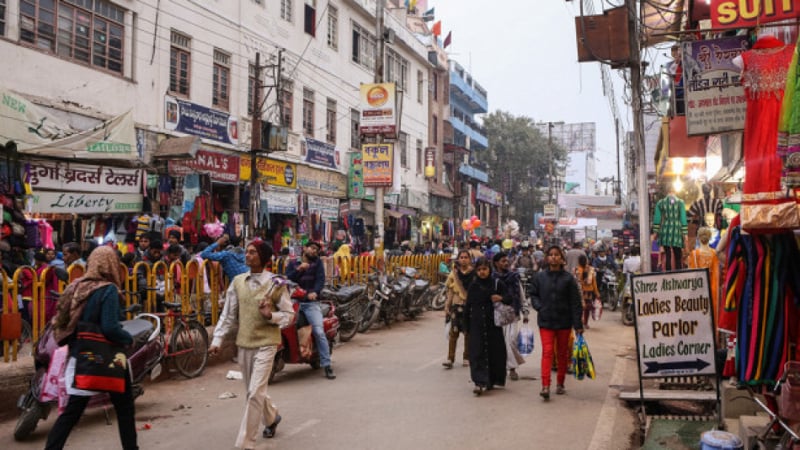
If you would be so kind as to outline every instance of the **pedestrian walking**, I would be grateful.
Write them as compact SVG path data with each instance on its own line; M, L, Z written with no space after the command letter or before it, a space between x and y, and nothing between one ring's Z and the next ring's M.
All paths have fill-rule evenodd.
M509 258L505 252L501 252L493 256L494 267L493 278L500 280L505 285L507 294L511 299L511 304L514 308L517 320L507 325L503 326L503 331L506 345L508 377L513 381L519 380L519 376L515 369L526 362L520 353L517 345L518 325L518 319L522 316L524 323L528 323L529 306L526 299L520 279L519 273L509 270L510 264Z
M581 318L581 296L574 276L564 270L564 254L560 246L552 246L546 251L547 268L536 274L531 285L531 299L533 307L538 313L537 321L540 329L540 337L542 345L541 370L542 386L540 396L546 400L550 399L551 367L555 343L557 352L557 388L556 393L560 395L565 393L565 379L570 356L569 338L573 327L578 335L583 333Z
M599 298L599 291L596 279L596 273L593 266L589 265L587 255L579 255L578 264L574 273L577 280L581 288L581 293L583 301L583 306L582 321L584 330L589 328L588 320L594 309L594 305L595 299Z
M468 347L469 335L468 331L464 326L464 310L467 298L467 291L475 276L469 251L461 250L458 254L454 270L450 272L445 283L447 291L444 312L445 310L446 321L449 325L448 344L448 352L447 359L442 365L447 369L452 369L454 362L457 343L460 334L464 333L464 348L462 358L464 367L469 365L469 354Z
M284 281L264 268L270 263L273 253L272 248L265 242L258 239L246 246L245 262L250 271L234 277L226 294L226 305L215 329L209 353L216 356L225 337L236 328L236 344L238 348L238 361L241 367L247 392L245 408L235 445L239 448L254 449L260 425L264 425L263 437L274 438L281 417L268 394L268 383L277 347L281 342L281 327L288 325L294 316L293 307Z
M86 274L69 285L62 294L58 303L58 312L53 321L54 337L58 341L69 339L69 357L65 371L65 383L69 397L67 405L56 421L47 437L46 450L59 450L63 448L72 430L82 416L91 396L98 392L72 388L75 375L76 358L74 342L70 337L76 330L79 321L97 323L106 339L119 346L127 346L133 342L132 336L122 328L119 322L121 301L119 291L122 286L122 278L120 272L120 262L116 251L110 247L100 246L89 255ZM135 413L130 376L125 380L125 391L121 393L110 392L109 396L116 412L120 439L124 450L138 449L134 415Z
M491 265L486 258L479 258L475 264L476 277L467 289L467 298L464 313L465 328L469 334L468 342L471 378L475 386L473 390L473 394L480 395L486 390L490 390L497 386L504 386L506 377L506 346L502 327L496 326L494 320L494 303L499 302L510 305L512 300L506 293L506 288L502 281L491 278Z

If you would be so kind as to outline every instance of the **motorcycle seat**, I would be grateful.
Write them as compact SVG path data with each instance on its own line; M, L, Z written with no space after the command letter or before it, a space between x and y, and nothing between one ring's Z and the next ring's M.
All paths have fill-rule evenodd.
M154 327L153 323L148 320L142 319L134 319L132 320L122 321L121 324L124 330L128 332L134 338L134 342L138 342L140 338L144 338L148 335L153 331Z
M414 283L414 289L417 290L425 290L429 287L429 282L425 280L415 280Z
M330 298L335 300L340 303L347 302L363 294L366 290L366 286L362 285L355 285L351 286L345 286L335 291L329 291L327 294L329 295L323 295L324 298Z

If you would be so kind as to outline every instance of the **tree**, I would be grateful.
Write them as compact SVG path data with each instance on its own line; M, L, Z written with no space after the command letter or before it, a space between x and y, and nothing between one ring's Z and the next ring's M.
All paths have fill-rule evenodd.
M549 146L548 138L535 127L533 119L523 116L515 116L508 112L498 110L486 116L483 121L490 148L484 152L477 152L476 159L486 164L490 178L490 184L494 189L505 193L509 205L507 217L516 220L522 227L533 228L534 212L542 212L542 193L548 189L548 172L551 166L555 174L567 161L567 152L554 141Z

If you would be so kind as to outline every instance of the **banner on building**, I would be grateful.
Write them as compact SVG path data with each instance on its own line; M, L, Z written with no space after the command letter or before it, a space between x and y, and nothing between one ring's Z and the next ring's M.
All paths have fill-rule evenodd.
M60 192L39 191L30 196L28 205L32 213L65 214L107 214L137 212L141 212L143 207L142 194L100 193Z
M238 119L225 112L215 110L180 99L173 97L165 96L165 128L171 130L199 136L208 139L232 145L238 145Z
M259 177L257 181L262 182L266 182L271 186L279 186L293 189L297 187L297 178L298 170L296 164L262 157L256 157L256 164ZM251 173L251 162L249 156L240 157L239 174L240 181L249 181Z
M348 183L347 196L350 198L355 198L359 199L364 198L366 194L364 184L363 175L362 152L353 152L349 154L350 163L348 173Z
M711 19L713 28L755 28L762 24L796 18L800 17L800 8L795 0L711 0Z
M338 151L334 145L313 139L306 138L306 151L305 160L307 163L314 164L332 169L337 169L340 165L340 156Z
M297 185L304 193L313 195L340 198L345 198L347 194L347 180L346 176L338 172L318 169L301 165L297 169Z
M67 191L115 193L137 193L141 191L142 178L144 171L140 169L129 169L113 167L87 165L64 162L46 161L31 161L29 168L29 180L34 192L39 189Z
M208 174L213 181L232 183L237 183L239 180L240 164L239 156L225 153L209 151L202 149L198 151L194 160L170 160L168 163L169 174L173 176L183 176L194 173L204 174Z
M362 84L360 87L360 102L361 110L359 128L361 135L372 136L379 134L392 138L397 136L396 86L395 83L381 83L379 84Z
M479 183L477 187L476 200L481 201L497 206L501 205L503 196L500 192L494 190L483 184Z
M268 208L269 213L284 214L298 214L298 203L297 198L298 196L296 192L282 191L272 189L268 189L265 196L267 200Z
M311 195L307 195L307 208L309 213L318 213L321 215L321 219L327 221L335 221L338 219L339 209L339 200L335 198L326 197Z
M393 144L389 143L383 143L381 144L366 144L362 146L363 181L365 186L371 187L374 186L391 186L393 183Z
M697 135L716 134L744 129L746 98L740 80L741 70L733 64L732 60L748 49L748 40L746 36L700 41L687 41L682 44L683 81L685 92L687 133L691 136Z

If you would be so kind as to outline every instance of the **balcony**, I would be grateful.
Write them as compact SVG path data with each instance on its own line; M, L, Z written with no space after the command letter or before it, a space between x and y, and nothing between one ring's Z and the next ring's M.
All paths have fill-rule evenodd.
M454 143L466 148L466 139L469 138L470 142L469 148L479 150L488 148L488 139L479 125L471 121L468 117L451 114L449 121L453 127L454 133Z
M450 71L450 96L467 107L471 114L481 114L488 112L488 102L486 96L485 90L472 80L468 81L456 71Z

